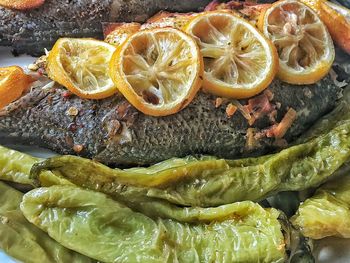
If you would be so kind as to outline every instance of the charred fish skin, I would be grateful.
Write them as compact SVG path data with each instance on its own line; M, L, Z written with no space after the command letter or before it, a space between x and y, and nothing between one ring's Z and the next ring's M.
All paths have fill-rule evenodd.
M31 55L42 55L45 48L49 50L59 37L86 37L103 38L101 22L143 22L149 17L161 10L165 10L181 12L197 11L205 7L211 0L188 0L184 1L172 0L101 0L97 1L81 0L75 0L71 1L63 0L46 0L44 4L39 8L22 12L8 9L0 7L0 46L11 46L18 53L27 53Z
M81 99L75 96L67 97L65 89L59 87L51 89L34 89L29 93L0 112L0 143L12 142L39 145L62 154L78 154L85 157L93 158L107 165L144 165L151 164L174 157L182 157L187 155L204 154L225 158L236 158L246 156L254 156L269 152L276 148L274 139L265 137L260 139L253 148L247 149L247 129L251 127L241 113L237 112L231 118L227 117L224 105L218 108L215 107L215 97L201 92L188 107L176 114L164 117L155 117L144 115L131 106L124 98L118 95L99 101ZM335 85L329 76L316 84L304 86L295 86L275 80L268 88L274 96L272 102L279 105L276 118L279 122L290 107L297 111L297 117L284 137L290 143L322 116L334 108L343 90ZM269 118L265 116L254 123L253 127L259 132L263 131L271 126Z

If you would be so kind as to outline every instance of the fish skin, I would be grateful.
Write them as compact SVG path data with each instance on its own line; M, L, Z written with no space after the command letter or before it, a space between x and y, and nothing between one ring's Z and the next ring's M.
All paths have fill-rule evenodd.
M224 105L216 109L214 104L215 96L199 92L194 100L184 109L176 114L164 117L156 117L148 116L139 112L126 101L122 96L118 95L99 101L81 99L75 96L64 98L65 88L43 89L37 88L10 105L0 111L0 143L17 143L34 144L42 146L62 154L76 154L73 149L74 145L79 145L83 146L79 155L97 160L105 164L113 166L128 165L145 165L154 163L174 157L181 157L193 154L206 154L226 158L236 158L246 156L255 156L276 150L272 138L261 139L258 146L250 150L246 150L246 133L249 126L246 119L238 112L228 119ZM298 112L297 118L284 137L290 143L322 116L334 108L342 94L342 89L336 86L328 75L315 85L297 86L283 83L278 80L274 80L268 89L274 94L273 103L279 102L281 105L276 118L280 121L290 106ZM266 116L253 124L259 131L268 128L271 124ZM77 116L69 116L68 109L77 109ZM241 101L243 105L247 101Z
M0 46L11 46L18 53L27 53L31 55L40 55L44 53L44 48L50 49L55 42L60 37L91 37L103 39L101 22L143 22L149 17L161 10L176 11L180 12L197 11L204 8L211 0L188 0L184 1L172 0L101 0L97 1L79 0L47 0L42 6L36 9L24 11L18 11L0 7Z

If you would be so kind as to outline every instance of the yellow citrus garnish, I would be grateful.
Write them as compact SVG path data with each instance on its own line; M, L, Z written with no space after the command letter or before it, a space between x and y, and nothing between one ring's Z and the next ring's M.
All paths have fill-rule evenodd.
M6 106L20 97L25 89L28 87L31 81L30 77L25 74L21 67L15 66L0 68L0 109Z
M100 99L108 97L117 92L117 88L109 76L109 63L113 53L117 49L113 46L105 42L92 39L84 39L62 38L55 43L53 48L50 52L47 59L47 71L50 78L59 83L78 96L89 99Z
M190 103L201 86L201 80L203 73L203 64L198 47L193 39L186 34L176 29L170 28L159 28L157 29L143 30L133 35L125 41L123 45L114 53L110 64L110 75L120 91L132 105L142 112L149 115L160 116L168 115L178 112Z
M205 90L219 96L237 98L247 98L256 95L267 87L273 79L278 69L278 58L276 50L272 43L268 40L253 26L247 21L229 12L218 11L202 13L189 22L186 31L196 39L204 59L204 65L205 69L203 86Z
M128 37L140 30L141 25L138 23L117 23L110 25L113 26L113 30L107 34L107 35L104 41L111 44L117 46L121 45Z
M278 75L280 79L286 82L294 84L311 84L316 82L325 76L331 68L335 55L333 43L326 27L315 12L311 8L300 2L293 0L286 0L277 2L260 15L258 25L259 29L274 43L277 48L279 56L279 70Z
M329 1L321 0L302 0L302 2L306 4L310 7L319 15L321 19L327 27L331 35L333 40L344 50L350 55L350 10L347 8L336 4Z

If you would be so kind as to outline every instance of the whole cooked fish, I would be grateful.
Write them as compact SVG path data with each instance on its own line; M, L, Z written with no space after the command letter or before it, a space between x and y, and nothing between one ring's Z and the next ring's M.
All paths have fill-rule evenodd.
M36 9L25 11L16 11L0 7L0 46L12 46L19 53L25 52L32 55L39 55L44 53L44 48L50 49L57 39L64 36L77 37L89 37L102 38L102 29L101 22L143 22L152 15L161 10L165 10L181 12L196 11L204 8L211 0L187 0L183 1L175 0L101 0L97 1L81 0L76 1L56 0L46 0L42 6Z
M164 117L155 117L144 115L131 106L123 97L118 95L100 101L86 100L70 95L63 87L35 88L21 98L0 111L0 143L23 143L40 145L62 154L77 154L94 159L109 165L141 165L155 163L169 158L197 154L205 154L228 158L257 155L271 151L291 142L322 116L331 110L336 104L342 93L342 89L336 86L329 76L313 85L301 86L290 85L275 79L267 91L247 101L236 102L240 110L229 118L225 110L228 102L218 103L216 97L200 92L188 107L176 114ZM282 139L271 136L271 132L291 110L296 112L296 118ZM249 115L244 111L249 108Z

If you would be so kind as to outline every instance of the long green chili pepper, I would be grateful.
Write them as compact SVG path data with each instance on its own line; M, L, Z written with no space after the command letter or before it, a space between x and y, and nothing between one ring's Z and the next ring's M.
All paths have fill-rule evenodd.
M155 200L165 200L176 205L208 207L231 203L244 200L258 201L280 191L299 191L311 187L315 187L327 180L343 163L350 159L350 121L343 121L327 133L302 144L288 148L278 153L262 157L245 159L234 161L211 158L182 160L177 159L164 162L157 168L137 168L124 170L112 169L93 161L73 156L64 156L54 157L34 165L31 172L32 178L38 178L42 171L48 170L76 185L105 193L112 196L118 200L126 200L138 202L139 198L151 198Z
M37 158L8 149L4 147L0 146L0 179L14 182L24 184L34 185L33 180L29 178L30 170L34 163L41 161L42 159Z
M315 195L305 201L299 208L296 214L292 219L293 224L302 231L303 234L314 239L320 239L329 236L336 236L346 238L350 238L350 176L347 175L341 178L338 178L324 185L316 191Z
M22 200L23 194L8 186L1 182L0 183L0 249L4 250L9 255L25 263L36 263L40 262L51 263L65 263L69 262L80 263L91 263L96 261L80 254L65 248L47 235L47 234L26 220L19 208L20 203Z
M28 185L35 186L35 181L32 179L30 179L30 170L34 164L44 160L44 159L33 157L27 154L26 154L0 146L0 180L8 181ZM62 184L71 184L70 182L61 178L55 176L50 172L45 172L40 174L40 179L43 185Z
M53 238L65 246L93 258L106 262L231 262L283 262L286 258L286 246L281 224L278 218L280 214L276 209L264 209L257 204L248 201L232 204L217 208L212 208L205 210L212 215L211 222L207 224L201 223L194 223L190 224L177 222L169 219L154 219L133 211L103 194L70 186L52 186L52 187L35 189L25 195L21 204L21 210L28 220L45 231Z

